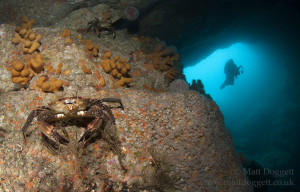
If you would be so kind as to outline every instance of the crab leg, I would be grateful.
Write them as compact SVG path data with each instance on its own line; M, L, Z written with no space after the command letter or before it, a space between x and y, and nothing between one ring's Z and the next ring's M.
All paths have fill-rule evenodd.
M44 108L34 110L31 112L27 118L26 122L23 126L21 130L22 130L23 135L25 143L26 143L26 135L25 135L28 128L31 123L35 117L39 115L40 113L46 109L46 107L42 107Z
M55 147L55 142L54 142L42 132L42 137L43 137L42 141L46 147L50 150L50 152L56 155L57 154L56 150L59 148L56 146Z
M54 126L49 124L45 122L41 122L41 130L43 133L45 135L50 138L52 136L56 138L61 144L65 144L70 142L63 137L55 130Z
M104 98L100 100L103 102L115 102L120 104L119 109L120 107L123 111L124 109L123 105L120 99L114 98Z
M106 105L104 105L104 107L108 114L110 119L111 119L114 124L115 124L115 118L110 108ZM107 118L107 120L108 120L108 119Z

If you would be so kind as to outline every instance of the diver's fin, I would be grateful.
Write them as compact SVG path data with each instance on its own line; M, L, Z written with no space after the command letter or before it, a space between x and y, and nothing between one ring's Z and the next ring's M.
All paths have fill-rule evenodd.
M224 89L226 84L225 85L225 81L220 87L220 89Z

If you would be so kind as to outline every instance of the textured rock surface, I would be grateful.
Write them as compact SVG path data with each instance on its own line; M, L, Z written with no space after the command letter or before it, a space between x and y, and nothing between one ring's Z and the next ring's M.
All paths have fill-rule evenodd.
M52 155L41 142L39 124L34 121L32 125L27 145L24 145L23 139L20 129L31 110L38 105L44 105L56 98L55 94L43 94L32 91L22 91L6 93L1 95L1 135L0 162L1 166L0 173L2 190L21 191L33 189L40 191L58 190L81 191L89 188L100 190L106 179L116 182L140 183L140 187L155 191L156 187L160 187L167 191L217 191L221 189L225 191L249 191L248 187L233 182L245 182L240 163L235 153L230 134L225 128L222 115L214 102L193 91L178 93L159 93L146 92L141 90L125 89L104 90L97 92L87 89L79 92L79 96L97 98L116 97L121 99L125 107L124 112L120 109L112 109L116 120L117 135L120 139L124 155L123 163L128 171L127 175L123 173L116 155L109 150L109 146L101 139L97 140L86 148L84 155L76 151L78 145L77 141L84 129L76 127L66 127L71 139L70 144L66 147L62 146L60 155ZM152 177L156 172L168 174L162 176L164 184L158 182ZM156 162L156 166L149 165L149 161L152 157ZM156 169L157 164L162 164L157 171ZM169 180L165 177L174 178Z
M189 85L185 80L179 79L175 79L177 80L172 81L169 86L170 87L170 91L175 92L179 92L189 90Z
M46 0L42 1L34 0L12 0L8 1L0 1L0 23L14 23L24 15L36 20L37 26L57 26L80 27L84 26L95 17L101 18L102 12L106 10L110 10L112 14L112 21L126 16L123 11L128 6L135 6L139 11L140 15L138 19L139 25L131 27L138 30L139 34L156 36L170 44L175 45L181 55L185 60L184 65L191 65L206 57L214 51L223 47L227 47L234 43L241 41L251 43L261 41L267 42L277 47L282 51L282 47L290 47L286 52L288 53L298 49L299 42L298 33L300 3L296 0L285 1L283 0L265 1L257 0L246 0L242 1L238 0L188 0L175 0L171 1L157 0L62 0ZM133 23L126 23L127 27Z
M87 86L94 87L99 84L99 77L103 76L105 79L107 87L114 87L116 82L106 73L100 67L100 63L103 59L104 52L112 52L112 57L117 56L126 60L131 66L133 81L130 85L137 88L142 88L146 86L150 88L166 90L168 85L168 80L163 77L166 72L162 73L157 71L152 67L145 68L144 65L151 66L150 55L145 53L142 42L131 36L126 36L124 32L120 31L117 35L116 39L112 39L111 34L105 38L98 39L94 34L88 34L82 38L86 40L91 39L93 43L99 45L99 57L94 57L85 50L85 45L81 41L82 36L81 35L73 31L71 37L74 40L72 45L65 43L65 39L61 38L60 35L63 29L57 28L34 28L33 31L38 34L42 35L40 51L46 66L50 65L56 70L58 63L63 63L62 71L63 71L61 75L45 73L42 73L34 77L30 82L29 86L31 89L35 86L37 78L46 74L50 77L55 77L61 79L66 82L70 83L70 86L85 87ZM22 52L22 45L20 44L16 46L11 42L14 32L15 27L7 25L0 25L0 41L1 55L0 78L2 82L0 88L3 92L19 89L20 86L11 82L11 76L6 67L11 67L14 60L20 60L26 63L25 58ZM87 67L91 69L94 74L86 74L83 70L79 63L83 60L87 63ZM69 70L71 71L68 75L64 75L64 71ZM147 52L151 53L151 46Z
M52 65L55 69L59 62L63 63L62 74L52 73L45 71L35 76L28 85L22 88L18 85L11 82L11 75L7 68L11 67L13 59L25 60L21 45L13 45L10 41L14 32L14 26L2 25L0 29L1 62L0 71L1 76L0 119L0 191L98 191L109 190L118 191L127 187L132 191L246 191L252 191L244 184L246 180L240 163L235 153L233 143L229 133L225 128L222 114L215 103L204 96L194 91L176 92L171 93L167 91L168 82L164 79L164 74L149 67L149 61L147 53L143 51L141 42L118 32L116 40L110 37L98 39L91 35L84 36L100 46L99 51L100 57L94 57L85 51L84 45L73 36L79 35L72 31L73 44L67 44L59 35L63 29L55 28L34 28L35 33L43 35L40 50L46 65ZM111 134L117 138L114 143L110 143L100 137L85 148L81 147L78 141L85 129L78 125L65 125L70 139L69 145L60 145L57 155L52 155L41 141L40 124L34 120L29 130L27 145L24 144L21 128L30 112L39 106L46 106L50 102L55 101L63 96L78 96L92 98L99 98L112 97L121 99L125 107L124 112L120 109L113 109L113 113L116 119L116 125L107 124L104 134ZM133 71L139 71L139 75L133 76L132 88L113 88L114 81L98 66L105 51L110 51L113 55L117 55L129 62ZM37 78L42 75L46 75L64 80L64 90L56 93L45 93L35 88ZM93 74L85 74L77 63L80 59L85 60ZM107 82L107 86L100 88L95 87L99 81L98 76L103 76ZM154 88L161 88L165 91L157 93L142 89L144 85ZM70 70L69 75L64 72Z

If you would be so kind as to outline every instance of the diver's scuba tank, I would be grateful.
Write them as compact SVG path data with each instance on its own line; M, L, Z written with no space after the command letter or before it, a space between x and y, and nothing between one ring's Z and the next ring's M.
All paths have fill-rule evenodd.
M242 65L240 66L241 70L241 74L245 73L244 72L244 69Z

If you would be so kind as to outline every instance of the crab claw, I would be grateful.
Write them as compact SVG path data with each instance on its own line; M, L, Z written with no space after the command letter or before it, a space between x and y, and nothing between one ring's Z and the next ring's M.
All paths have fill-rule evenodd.
M36 109L38 110L33 110L29 115L27 118L26 122L22 128L22 130L21 128L23 134L24 140L25 145L27 143L26 136L26 132L29 126L35 117L43 110L39 109Z
M56 131L54 129L53 134L53 136L58 139L61 144L66 144L70 142L63 137Z
M96 130L101 128L103 124L103 119L102 119L98 117L96 118L89 124L88 125L87 129L84 133L83 135L79 140L79 142L84 141L85 143Z
M54 126L49 124L45 122L43 122L41 123L42 127L41 125L41 130L47 137L51 137L52 136L56 138L61 144L66 144L70 142L67 140L57 132L54 128Z

